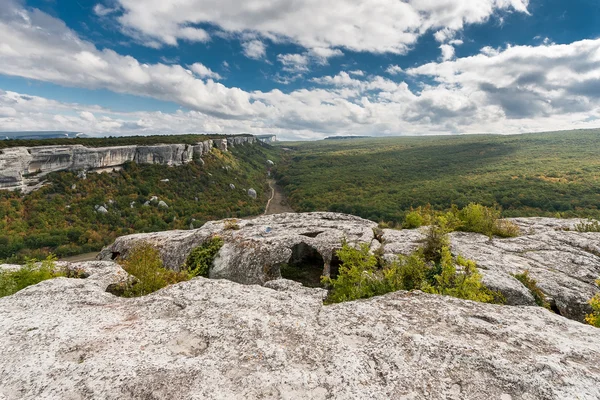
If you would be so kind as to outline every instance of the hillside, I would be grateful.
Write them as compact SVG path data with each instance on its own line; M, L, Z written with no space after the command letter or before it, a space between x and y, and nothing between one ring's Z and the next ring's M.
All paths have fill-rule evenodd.
M286 161L277 168L278 182L284 189L292 206L296 211L333 211L350 213L377 221L402 222L407 210L430 203L435 209L448 209L453 203L462 208L472 201L489 206L500 205L505 217L530 216L599 217L600 191L600 130L562 132L503 136L484 135L382 138L286 143Z
M256 215L262 213L270 193L266 181L267 159L277 160L277 151L267 146L255 144L232 147L227 152L214 148L200 160L194 160L181 166L141 165L130 162L125 163L120 170L107 173L88 173L84 180L76 171L53 172L44 177L50 184L25 196L17 192L0 191L0 259L22 260L26 256L42 257L49 252L62 256L97 251L120 235L137 232L145 232L196 227L211 219ZM247 195L250 188L256 189L257 199ZM158 205L163 200L168 207Z

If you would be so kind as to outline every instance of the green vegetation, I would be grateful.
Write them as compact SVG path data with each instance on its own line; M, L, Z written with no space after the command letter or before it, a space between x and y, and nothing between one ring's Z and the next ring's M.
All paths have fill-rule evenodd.
M493 292L482 284L480 275L474 262L460 257L453 258L447 245L447 238L443 226L443 217L442 222L430 226L428 236L436 237L435 241L427 242L423 248L419 249L407 257L401 257L398 261L388 264L370 252L368 244L362 244L358 250L344 243L337 255L341 262L338 276L333 278L324 277L322 282L331 289L326 303L336 303L375 296L400 290L421 290L428 293L446 295L469 300L490 303L503 303L504 299L501 294Z
M185 144L194 145L199 142L211 139L223 139L232 135L199 135L189 134L187 135L161 135L139 136L106 137L102 138L58 138L34 140L11 139L7 140L0 140L0 148L19 147L19 146L32 147L54 145L83 145L89 147L104 147L115 146L138 145L175 144ZM238 135L241 136L252 136L250 135Z
M586 222L582 222L578 224L576 224L575 229L579 232L600 232L600 222L596 220L589 220Z
M585 319L587 323L593 326L600 328L600 293L598 293L591 299L590 299L589 303L592 308L592 313L587 315ZM600 287L600 280L597 280L596 283Z
M209 240L193 249L188 256L184 265L185 268L191 276L199 276L208 277L209 270L215 257L223 245L224 244L223 239L218 236L214 236Z
M288 196L291 206L297 211L330 211L343 212L407 227L424 224L411 210L431 204L431 208L438 211L449 210L453 204L462 209L474 202L495 210L502 209L501 217L549 216L600 218L600 160L597 156L600 151L600 130L502 136L484 135L464 135L460 136L381 138L288 143L282 145L292 150L285 152L285 160L277 165L276 178Z
M544 308L551 309L550 303L546 299L545 295L537 285L537 281L529 276L529 271L525 270L522 274L515 274L514 277L518 280L530 291L534 298L537 305Z
M140 297L154 292L169 285L180 282L190 280L190 275L186 272L177 272L163 268L163 264L158 251L148 243L139 243L130 252L127 259L121 261L124 270L136 278L129 283L114 286L109 290L114 294L124 297Z
M250 146L237 146L224 153L216 149L203 157L204 165L199 161L176 167L127 163L121 170L108 173L88 173L85 180L78 178L75 172L52 173L47 176L48 186L26 195L14 192L0 191L0 260L19 263L27 257L43 258L50 252L62 257L95 251L112 242L116 237L132 233L194 228L199 227L209 220L257 215L263 212L270 193L265 177L267 159L278 161L278 151L269 146ZM243 190L253 187L257 192L258 197L255 201ZM154 195L167 203L168 208L158 207L157 201L150 201ZM96 212L95 205L106 205L107 213ZM230 188L230 183L235 183L235 191Z
M36 259L28 259L26 264L19 269L15 270L0 270L0 297L9 296L29 286L34 285L45 280L51 279L62 276L67 276L67 273L56 268L56 259L53 255L49 255L46 259L38 263Z

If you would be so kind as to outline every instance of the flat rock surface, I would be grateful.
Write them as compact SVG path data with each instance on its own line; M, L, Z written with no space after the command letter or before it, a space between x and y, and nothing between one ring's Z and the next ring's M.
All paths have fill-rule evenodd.
M77 265L92 274L86 279L58 278L32 286L12 296L0 298L0 399L343 399L600 399L600 330L562 317L538 307L513 307L483 304L415 292L398 292L371 299L328 306L322 304L323 289L307 289L294 282L282 280L269 282L266 287L199 278L169 287L145 297L124 300L104 291L109 283L122 279L123 270L112 262Z

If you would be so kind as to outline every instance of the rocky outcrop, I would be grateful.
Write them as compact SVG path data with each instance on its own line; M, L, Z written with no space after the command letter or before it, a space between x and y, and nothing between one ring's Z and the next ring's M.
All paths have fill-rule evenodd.
M306 288L285 279L268 282L265 287L241 285L230 281L197 278L137 299L119 298L105 291L111 283L123 281L123 272L117 264L74 263L71 268L85 268L91 275L86 279L53 279L25 289L14 295L0 299L0 400L32 399L386 399L555 400L570 399L591 400L600 398L600 330L561 317L539 307L512 307L491 305L414 292L398 292L371 299L326 306L322 302L323 290Z
M117 168L127 162L135 162L141 164L155 164L173 166L185 164L202 157L211 151L214 146L226 152L228 144L233 147L237 145L252 144L256 142L255 137L232 137L227 139L207 140L194 145L176 144L163 144L146 146L138 145L91 148L80 145L56 146L22 147L0 149L0 189L21 189L27 192L38 183L43 176L51 172L67 170L95 171Z
M407 255L420 246L423 238L423 229L407 230L376 230L378 224L354 216L332 213L307 213L270 215L248 220L237 220L238 230L231 230L225 221L209 222L199 229L186 231L177 231L130 235L119 238L99 254L100 259L110 260L119 256L126 257L130 248L139 241L149 242L159 249L165 265L176 270L182 266L191 250L215 235L223 237L225 244L219 253L210 271L210 277L227 279L246 284L262 284L280 277L280 266L296 260L322 264L324 274L335 273L339 262L334 255L344 239L352 244L368 243L373 251L380 247L385 259L392 261L399 255ZM456 232L450 235L452 251L476 262L487 286L502 293L506 298L509 305L536 305L532 295L513 275L527 270L550 301L554 310L566 317L581 321L590 310L587 302L597 290L594 282L600 275L600 233L581 233L571 230L581 220L568 220L537 218L513 219L523 233L520 237L507 239L489 238L481 234Z

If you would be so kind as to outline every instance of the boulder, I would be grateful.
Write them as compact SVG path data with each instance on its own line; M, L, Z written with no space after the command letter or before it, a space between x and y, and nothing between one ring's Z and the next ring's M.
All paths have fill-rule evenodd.
M95 208L95 210L99 213L105 214L109 212L108 211L106 207L102 205L96 205Z
M366 300L323 306L323 290L306 288L292 282L279 280L267 283L269 287L245 286L230 281L199 278L177 284L144 297L132 299L119 298L105 291L112 283L124 280L123 271L114 263L105 263L86 279L59 278L43 282L0 300L1 399L193 399L445 399L503 399L591 400L600 398L600 329L568 320L539 307L512 307L484 304L416 292L397 292Z
M267 165L272 166L274 165L274 162L271 160L267 160Z
M234 184L232 183L229 185L230 189L235 190L236 188Z
M165 202L161 200L161 201L158 202L158 207L161 208L169 208L169 207L166 202Z
M251 188L249 189L248 190L248 196L249 196L254 199L258 198L257 197L257 193L255 189Z

